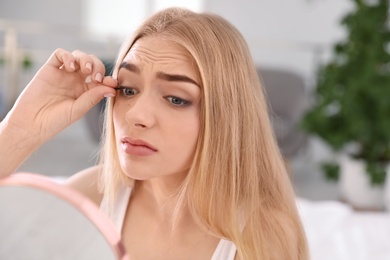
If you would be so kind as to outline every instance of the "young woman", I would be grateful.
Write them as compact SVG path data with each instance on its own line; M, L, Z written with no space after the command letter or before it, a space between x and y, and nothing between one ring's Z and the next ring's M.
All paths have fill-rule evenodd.
M240 33L224 19L212 14L198 14L187 10L173 8L159 12L146 21L124 45L120 52L112 77L104 77L104 65L94 56L77 51L70 53L62 49L56 50L25 90L0 126L0 149L1 175L10 175L25 158L41 144L73 122L79 119L94 105L104 97L108 97L104 138L100 165L76 174L66 184L82 192L98 204L110 217L121 233L124 244L133 259L308 259L306 240L295 205L295 197L271 128L265 97L246 43Z

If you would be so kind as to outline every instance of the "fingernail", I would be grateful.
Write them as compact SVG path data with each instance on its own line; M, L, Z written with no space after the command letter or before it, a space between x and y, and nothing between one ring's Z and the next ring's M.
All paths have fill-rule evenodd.
M90 71L92 71L92 64L90 63L86 63L86 68Z
M101 73L97 73L95 76L95 80L98 82L101 82L102 80L102 74Z
M85 82L86 83L91 83L92 81L91 75L90 75L86 77Z
M111 93L108 93L103 96L107 98L110 97L114 97L115 95Z
M73 61L72 62L71 61L69 65L72 70L75 70L75 65Z

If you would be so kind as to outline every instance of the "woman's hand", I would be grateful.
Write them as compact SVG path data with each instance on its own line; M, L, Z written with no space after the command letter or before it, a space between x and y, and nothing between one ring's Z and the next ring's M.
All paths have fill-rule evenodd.
M43 143L80 118L90 109L105 97L109 97L114 96L116 92L113 88L117 86L117 81L111 77L104 77L105 72L105 68L102 62L94 56L78 51L71 53L62 49L57 49L35 76L21 94L8 114L0 125L0 147L0 158L9 157L9 150L15 148L27 150L21 154L30 153ZM0 159L0 168L4 160Z
M114 96L116 91L113 88L117 86L117 81L110 77L104 77L105 72L105 68L103 64L99 59L92 55L88 55L79 51L71 53L62 49L57 49L38 72L19 97L11 111L7 116L8 123L15 127L26 130L29 134L37 137L42 142L47 140L71 124L79 119L90 109L105 97Z

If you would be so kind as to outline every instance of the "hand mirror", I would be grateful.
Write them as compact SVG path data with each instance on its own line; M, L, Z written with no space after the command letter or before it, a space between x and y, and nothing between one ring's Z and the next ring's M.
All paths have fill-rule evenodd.
M81 194L57 183L47 177L35 174L19 173L0 180L0 259L103 259L117 259L124 260L129 258L125 251L119 235L111 223L95 204Z

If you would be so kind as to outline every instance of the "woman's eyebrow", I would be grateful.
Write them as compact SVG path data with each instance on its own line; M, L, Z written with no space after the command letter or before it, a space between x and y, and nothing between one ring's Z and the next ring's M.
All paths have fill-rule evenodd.
M160 71L156 73L156 77L159 79L161 79L167 81L172 81L185 82L193 84L199 87L199 85L196 81L189 77L185 75L174 74L170 74L163 72ZM140 68L136 65L132 63L124 62L122 62L119 67L119 70L123 68L124 68L129 71L133 72L137 74L140 74L141 72Z
M163 80L170 81L175 81L191 83L199 87L199 84L194 80L189 77L184 75L174 74L169 74L160 71L156 73L156 77Z
M122 62L119 67L119 70L123 68L124 68L129 71L139 74L140 74L141 71L139 67L136 65L132 63L124 62Z

